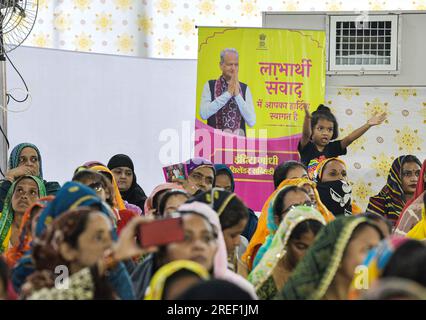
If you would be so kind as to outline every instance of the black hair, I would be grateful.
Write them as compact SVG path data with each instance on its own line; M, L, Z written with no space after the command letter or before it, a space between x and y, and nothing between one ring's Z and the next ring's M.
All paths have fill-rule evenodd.
M288 193L291 192L302 192L308 195L307 191L304 189L300 187L296 186L292 185L294 186L289 186L279 191L274 201L273 208L274 215L280 218L281 221L282 217L282 213L284 209L284 200Z
M247 207L244 203L235 193L224 190L224 189L215 187L211 190L203 192L195 196L187 201L188 203L195 202L201 202L209 205L212 209L218 213L219 218L222 230L224 230L233 227L238 224L242 220L249 219L249 212Z
M404 156L401 162L401 171L404 164L409 163L415 163L422 167L422 165L420 161L416 156L412 155L408 155Z
M179 280L186 277L195 277L199 278L200 282L203 279L196 273L190 270L186 269L180 269L180 270L174 273L170 276L169 276L165 282L162 296L162 300L170 300L170 297L168 297L168 292L170 287L176 283ZM190 287L185 290L184 291L188 290Z
M274 186L276 190L281 183L281 182L287 179L287 175L289 171L295 168L300 167L306 171L307 171L307 169L305 165L297 161L291 160L289 160L278 165L275 170L273 175L274 185Z
M351 237L348 243L358 236L358 234L368 226L374 228L378 233L380 237L380 241L381 240L385 237L384 236L381 230L378 226L377 224L372 221L367 220L366 222L361 223L357 226L355 228L352 233Z
M108 175L104 175L103 172L96 171L89 169L85 169L76 172L72 179L72 181L82 183L87 180L93 180L95 184L96 183L101 183L105 191L108 190L110 195L109 199L105 200L112 208L115 207L115 198L114 196L115 192L112 183L108 177Z
M190 196L189 195L186 191L179 189L173 189L166 192L161 199L158 205L158 209L157 214L161 216L163 216L167 202L172 196L179 195L185 196L188 200Z
M309 219L300 223L296 226L292 232L290 237L289 240L297 240L301 239L302 235L311 232L315 235L317 235L324 225L320 222L316 220L310 219Z
M153 254L153 272L155 272L167 262L166 255L167 257L167 249L168 245L163 245L158 248L158 251ZM213 236L216 240L218 237L218 231L215 226L211 224L207 217L197 212L191 211L178 211L181 216L187 215L189 214L196 215L203 218L204 220L208 222L212 229L213 235ZM212 270L209 270L210 273L212 273Z
M331 140L335 140L338 136L338 123L335 116L334 116L329 107L325 106L322 104L320 104L317 109L317 110L312 113L311 126L311 128L312 132L313 132L316 125L320 119L323 119L329 121L333 123L333 134Z
M370 212L368 212L358 215L358 217L365 217L375 222L379 222L380 221L386 224L387 227L390 234L392 233L392 225L389 220L378 214Z
M237 285L227 281L218 279L213 279L211 280L203 281L195 285L190 288L177 298L177 300L214 300L219 298L223 300L253 300L249 293L238 286Z
M165 189L160 191L155 194L152 201L153 207L156 211L156 214L159 214L159 199L161 195L165 194L168 190L169 189Z
M410 239L397 248L383 271L382 277L395 277L412 280L425 287L426 287L426 274L425 270L426 262L426 247L419 241Z
M246 219L247 221L249 218L249 214L248 209L242 201L235 195L230 201L219 217L222 229L223 230L230 228L238 224L242 220Z

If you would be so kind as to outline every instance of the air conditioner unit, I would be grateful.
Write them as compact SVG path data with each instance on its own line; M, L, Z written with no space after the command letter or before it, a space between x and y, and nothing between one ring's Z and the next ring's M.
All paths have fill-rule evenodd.
M328 57L327 74L400 74L401 46L401 26L400 15L391 13L386 15L369 15L365 14L359 15L337 15L332 14L327 16L326 30L328 41Z

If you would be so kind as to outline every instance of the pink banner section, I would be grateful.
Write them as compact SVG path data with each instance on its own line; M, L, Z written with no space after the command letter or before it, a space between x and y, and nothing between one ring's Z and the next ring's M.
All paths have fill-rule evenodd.
M273 176L276 166L281 163L288 160L299 160L299 155L297 151L297 145L301 137L301 134L294 135L286 137L269 139L265 137L248 138L227 133L213 128L196 119L195 126L195 150L194 155L208 159L217 164L225 164L230 168L234 175L235 181L235 192L243 199L247 206L256 211L260 211L268 196L274 191ZM257 135L262 136L262 130L259 130Z

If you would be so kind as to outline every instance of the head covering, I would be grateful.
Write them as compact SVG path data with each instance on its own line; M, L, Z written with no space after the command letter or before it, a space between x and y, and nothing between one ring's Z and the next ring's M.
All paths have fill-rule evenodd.
M371 288L373 286L374 282L381 278L386 267L392 256L399 247L409 240L403 237L395 236L391 236L391 237L384 239L377 247L370 250L363 264L365 266L368 268L368 288Z
M268 249L264 254L262 258L257 265L249 275L248 280L253 284L260 299L268 299L275 295L277 289L275 286L272 276L274 270L280 261L286 255L288 243L294 229L301 223L308 220L315 220L325 225L326 222L322 215L316 209L305 206L297 206L289 211L284 218L274 236Z
M189 176L194 170L195 170L202 167L207 167L212 169L214 174L215 174L215 169L211 161L208 160L200 157L195 157L190 159L186 162L187 172Z
M276 232L278 228L277 224L275 222L275 216L274 211L276 204L277 199L286 189L291 186L287 185L282 188L277 192L275 196L271 201L268 208L267 215L267 224L268 234L266 237L264 242L257 252L253 264L253 268L255 268L268 250L270 246Z
M277 298L287 300L319 300L323 298L331 284L337 272L342 260L347 246L355 229L360 225L366 223L375 226L373 222L370 222L367 218L354 216L348 217L342 216L331 222L322 229L318 235L314 244L308 250L302 261L300 261L292 275Z
M234 193L230 192L223 189L214 187L214 188L208 191L199 194L189 201L187 202L195 202L195 201L204 203L208 205L217 213L219 217L223 214L226 209L228 205L233 199L238 196Z
M124 210L125 209L125 205L120 193L119 189L113 174L107 167L99 165L95 165L95 166L90 167L90 169L98 172L108 173L111 177L112 183L114 191L114 195L115 199L114 204L115 202L116 209L120 210Z
M201 265L193 261L187 260L175 260L163 266L156 272L152 278L147 292L144 300L163 300L163 296L165 288L166 283L169 278L177 272L183 270L187 270L193 273L198 276L202 280L208 280L210 277L209 272Z
M19 182L25 179L29 178L35 181L38 187L39 197L46 197L46 190L43 182L40 177L32 176L22 176L13 183L9 189L5 199L2 213L0 219L0 253L2 253L8 249L10 239L11 235L11 228L14 218L14 211L12 207L12 199L15 189Z
M125 167L131 169L133 174L133 179L130 188L126 191L121 192L122 198L132 204L139 205L143 210L143 205L147 197L145 193L141 187L137 183L137 179L135 174L133 161L127 155L121 154L117 154L112 157L109 161L107 167L112 170L118 167Z
M347 167L345 162L339 158L329 158L325 159L318 164L314 173L314 180L317 184L317 189L320 196L321 200L330 211L335 215L333 216L359 214L363 212L361 208L353 201L352 194L352 187L345 180L339 180L324 182L322 180L325 166L332 161L339 161L346 169Z
M400 235L404 235L416 224L422 219L421 210L421 205L424 205L423 197L425 192L425 185L424 178L426 174L426 159L423 163L420 174L415 193L412 199L409 200L405 205L401 213L397 222L395 233Z
M194 202L190 203L186 203L179 207L179 211L189 211L197 213L205 217L214 227L218 233L218 237L217 241L218 245L218 249L214 259L214 277L217 278L227 280L234 283L239 286L243 289L247 291L253 298L257 298L253 286L245 279L239 275L233 272L227 268L227 253L226 246L218 216L218 214L214 211L207 205L203 203L199 202Z
M153 191L152 191L150 195L145 202L144 210L144 214L147 215L154 207L153 201L155 196L160 192L167 190L177 189L184 190L184 189L180 184L174 183L164 183L155 187Z
M337 161L341 163L346 169L347 167L347 166L345 162L339 158L335 157L331 157L333 158L327 158L317 164L319 165L317 165L313 175L313 180L317 183L321 182L322 181L324 169L327 164L332 161Z
M16 264L26 251L30 250L30 243L32 240L32 233L27 232L32 222L33 216L31 216L34 209L39 208L44 209L55 197L51 195L41 198L30 206L23 215L19 229L19 242L11 248L4 253L5 258L8 265L11 269Z
M374 286L370 289L362 296L362 300L399 300L403 299L414 300L426 300L426 288L415 282L411 280L400 278L386 278L378 280Z
M211 280L203 281L193 286L183 293L177 300L217 300L219 296L221 300L253 300L253 297L240 287L231 282L225 280L217 279L213 279Z
M264 204L262 210L261 214L258 221L258 225L256 231L252 237L250 241L246 251L242 257L242 259L246 264L250 272L252 268L252 263L255 257L256 253L259 248L264 242L269 232L267 227L267 223L268 211L270 203L275 197L278 192L283 188L290 185L303 186L306 184L310 185L313 188L314 192L318 211L322 214L326 222L334 220L333 214L325 207L320 198L318 192L316 188L316 184L310 180L306 178L301 178L297 179L287 179L281 182L277 189L270 195Z
M403 155L394 160L390 169L389 174L387 179L387 183L377 195L370 197L367 209L367 211L379 214L387 218L395 225L404 206L405 206L404 193L402 186L401 171L405 155Z
M224 173L228 175L231 181L231 191L234 192L235 188L235 183L233 174L229 167L224 164L214 164L214 167L216 172L216 176L220 174Z
M63 213L67 211L78 207L95 205L99 206L101 212L102 212L112 219L114 227L116 227L116 222L115 217L112 213L110 207L98 197L95 191L89 187L77 182L67 182L58 192L55 198L41 213L37 223L35 233L37 237L40 237L48 224Z
M35 150L37 154L39 163L39 173L38 178L43 179L42 162L42 160L41 155L39 150L34 144L28 143L20 143L12 149L9 159L8 168L10 170L18 167L19 163L19 158L21 153L23 149L29 147Z
M106 167L105 166L102 162L95 160L91 161L89 161L85 162L82 166L87 168L90 168L94 166L102 166Z

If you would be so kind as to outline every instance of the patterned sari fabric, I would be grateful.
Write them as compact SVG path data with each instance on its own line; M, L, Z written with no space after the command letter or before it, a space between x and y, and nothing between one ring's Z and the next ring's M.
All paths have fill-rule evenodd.
M393 225L395 225L405 204L404 197L404 193L402 187L402 181L401 176L402 164L405 156L401 156L395 159L390 169L389 174L387 179L387 183L377 195L370 198L368 206L367 211L379 214L383 216L391 221Z
M0 253L2 253L8 249L11 235L11 229L14 218L14 211L12 207L12 198L16 188L17 184L22 180L26 178L30 178L35 181L38 187L39 197L46 197L46 190L43 181L39 177L33 176L23 176L14 182L11 187L10 187L6 197L2 213L0 219Z
M367 223L374 226L373 222L370 222L367 218L350 216L352 217L341 216L337 218L323 228L317 236L315 243L309 248L304 258L300 261L295 270L280 293L274 298L288 300L318 300L323 299L337 272L343 258L346 248L349 243L355 229L362 224Z
M275 197L280 190L286 186L294 185L302 187L307 184L313 188L315 195L317 208L324 218L326 222L334 221L334 217L330 211L326 208L322 202L316 189L316 185L317 184L306 178L301 178L297 179L289 179L282 181L278 187L268 198L263 206L258 222L257 228L250 241L246 251L242 257L243 262L247 265L250 272L252 269L253 262L257 252L264 242L269 233L267 225L268 209L271 202Z
M301 223L308 220L315 220L320 222L325 225L326 222L322 215L316 210L312 208L304 206L298 206L291 210L284 218L274 236L268 249L258 264L249 275L248 279L255 287L257 295L261 299L269 299L273 298L280 288L276 287L273 277L273 273L278 264L284 259L287 252L288 243L294 229Z
M160 268L154 275L151 281L144 300L163 300L164 292L167 280L176 273L182 270L186 270L191 272L202 280L208 280L210 277L209 272L201 265L195 262L187 260L176 260L165 265Z
M240 128L242 116L237 104L235 97L232 97L220 110L216 112L215 116L216 120L216 127L224 130L228 129L232 132L234 132ZM228 85L226 81L222 75L215 83L215 87L214 98L216 99L228 90ZM241 94L241 87L240 92Z
M426 173L426 159L423 163L420 174L415 193L412 199L409 200L404 207L396 225L395 234L404 236L418 223L422 220L422 210L425 204L424 198L426 193L425 188L426 182L424 181Z

